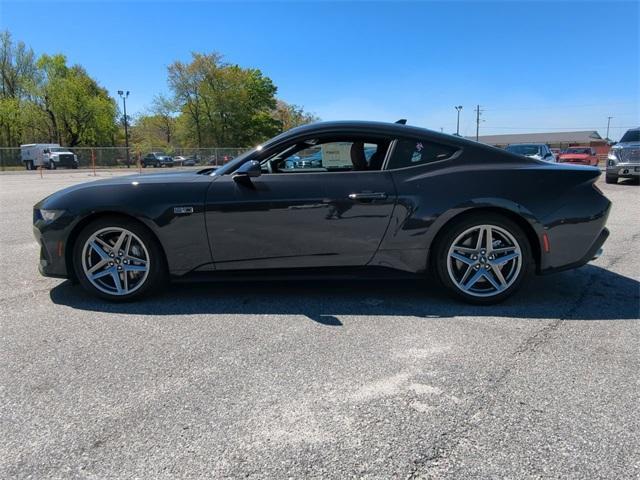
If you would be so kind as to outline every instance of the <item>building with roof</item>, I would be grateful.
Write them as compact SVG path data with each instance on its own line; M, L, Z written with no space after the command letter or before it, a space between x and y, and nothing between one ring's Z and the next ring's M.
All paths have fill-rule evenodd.
M521 143L543 143L548 145L553 148L558 148L563 149L574 146L589 146L595 149L598 155L606 155L609 148L607 141L600 136L597 131L571 131L569 132L526 133L479 136L479 142L503 148L510 144ZM475 140L475 137L467 137L468 139Z

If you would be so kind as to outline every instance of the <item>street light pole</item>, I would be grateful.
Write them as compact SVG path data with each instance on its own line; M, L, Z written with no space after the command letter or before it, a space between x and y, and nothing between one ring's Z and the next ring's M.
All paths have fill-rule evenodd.
M457 111L457 124L456 135L459 136L459 126L460 116L460 112L463 108L463 106L459 105L461 106L455 106L455 108Z
M126 107L126 99L129 95L130 92L128 91L125 92L119 89L118 93L121 97L123 101L124 118L125 134L126 158L127 164L127 168L131 167L130 166L130 157L128 137L128 121Z
M615 117L609 116L608 115L607 131L606 136L606 140L609 141L609 137L610 121L610 120Z

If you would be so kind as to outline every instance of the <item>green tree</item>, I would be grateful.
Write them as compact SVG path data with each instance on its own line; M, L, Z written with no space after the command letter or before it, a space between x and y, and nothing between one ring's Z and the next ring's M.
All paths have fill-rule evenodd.
M87 74L83 67L76 65L69 68L66 64L66 58L62 55L45 55L40 56L37 64L42 73L37 89L37 102L48 118L51 139L71 147L83 144L94 145L108 145L112 143L117 127L117 106L115 100Z
M304 111L303 107L296 105L287 103L278 99L276 108L273 114L274 118L279 122L281 132L303 125L316 122L320 120L316 115Z
M14 43L9 31L2 31L0 35L0 145L5 146L19 144L29 119L25 114L25 105L29 100L29 93L35 79L37 69L33 50L26 47L23 42Z
M169 84L180 107L180 111L189 118L187 124L193 128L193 136L197 146L242 146L257 143L278 132L279 124L272 114L276 106L275 94L277 89L271 80L258 69L248 69L223 62L222 56L216 53L207 54L193 53L191 63L174 62L169 68Z

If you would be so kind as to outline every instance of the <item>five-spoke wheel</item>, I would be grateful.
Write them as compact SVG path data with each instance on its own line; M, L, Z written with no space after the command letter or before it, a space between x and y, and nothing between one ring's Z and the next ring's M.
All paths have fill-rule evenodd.
M473 303L494 303L504 299L516 290L524 277L529 273L531 261L531 252L528 240L518 225L499 215L486 213L476 217L468 216L450 226L445 232L436 247L435 265L438 276L443 284L455 295Z
M104 298L115 300L127 300L141 295L149 291L155 283L157 287L164 276L164 262L156 240L145 227L128 219L115 217L99 219L85 227L76 242L74 250L74 268L79 281L88 290Z
M149 256L146 246L135 234L123 228L117 227L107 227L96 232L85 242L82 255L84 273L95 288L105 293L113 295L129 295L142 286L149 272Z

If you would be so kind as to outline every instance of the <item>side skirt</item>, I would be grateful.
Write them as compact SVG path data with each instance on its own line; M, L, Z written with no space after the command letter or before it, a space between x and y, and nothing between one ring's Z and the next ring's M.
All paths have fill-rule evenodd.
M180 283L199 282L236 282L259 281L289 281L312 280L354 280L358 279L375 280L404 279L424 279L424 274L406 272L383 267L325 267L321 268L276 269L229 271L194 272L177 277L172 277L172 281Z

